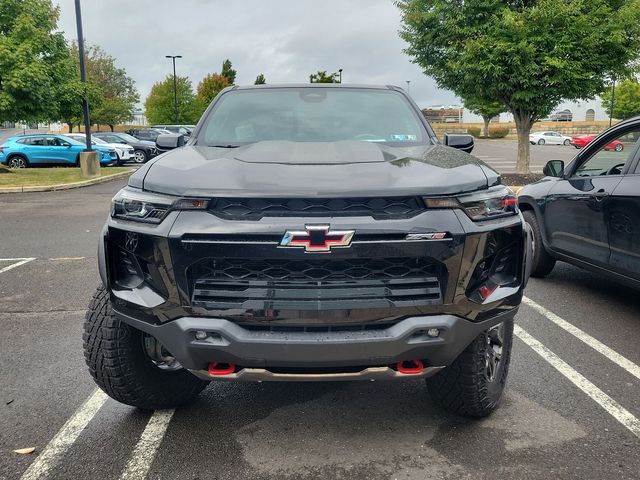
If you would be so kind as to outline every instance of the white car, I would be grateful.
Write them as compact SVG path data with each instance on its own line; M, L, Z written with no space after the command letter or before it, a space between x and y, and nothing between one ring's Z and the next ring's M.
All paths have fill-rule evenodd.
M529 139L530 143L534 144L542 145L547 144L562 145L569 146L572 138L564 136L557 132L553 131L545 131L543 132L535 132L530 134Z
M97 144L115 149L118 157L118 165L134 159L134 148L130 145L118 143L108 143L101 139L96 137L92 137L92 146ZM86 143L86 137L84 133L70 133L64 135L66 136L82 142L82 143Z

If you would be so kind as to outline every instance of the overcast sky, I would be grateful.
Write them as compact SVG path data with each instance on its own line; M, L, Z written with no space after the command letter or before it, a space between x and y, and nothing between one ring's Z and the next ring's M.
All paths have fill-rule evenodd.
M257 74L264 73L268 83L283 83L308 82L308 75L318 70L336 71L343 67L343 83L392 84L406 87L406 80L411 80L410 93L420 106L460 103L451 92L437 89L433 80L425 76L402 51L405 45L398 35L401 16L391 0L148 0L82 0L84 35L88 43L100 46L117 59L117 65L125 69L135 81L143 103L153 83L161 80L171 72L171 62L165 55L183 55L177 62L177 74L189 76L195 88L204 75L221 70L222 61L229 57L238 73L236 84L253 84ZM61 7L60 27L68 39L76 39L74 0L52 0Z

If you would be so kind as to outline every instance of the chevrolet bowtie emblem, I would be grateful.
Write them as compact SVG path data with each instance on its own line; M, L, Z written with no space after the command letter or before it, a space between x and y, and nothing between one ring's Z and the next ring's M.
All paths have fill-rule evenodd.
M346 248L350 246L355 230L340 230L332 231L329 225L320 225L316 226L305 226L305 231L286 231L280 243L280 247L291 247L304 248L306 253L327 253L331 251L331 248Z

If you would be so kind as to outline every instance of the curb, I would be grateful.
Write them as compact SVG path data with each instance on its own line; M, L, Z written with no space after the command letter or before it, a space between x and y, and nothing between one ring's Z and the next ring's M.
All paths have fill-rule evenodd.
M136 169L132 169L125 172L121 172L105 176L74 183L37 186L24 186L0 188L0 194L5 193L15 193L38 192L58 191L78 188L103 183L113 180L131 175Z

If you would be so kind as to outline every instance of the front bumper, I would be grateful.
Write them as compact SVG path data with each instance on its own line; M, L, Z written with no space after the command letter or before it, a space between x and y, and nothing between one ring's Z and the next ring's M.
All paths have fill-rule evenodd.
M305 379L309 372L299 373L301 369L310 369L315 380L323 369L333 371L332 379L358 379L395 378L400 376L389 367L409 359L420 359L427 368L422 374L434 373L440 368L450 365L455 359L478 334L506 320L512 319L517 311L517 307L479 322L474 322L452 315L432 315L406 318L386 328L371 330L333 331L291 331L283 332L249 329L230 321L218 318L184 317L162 325L153 325L115 311L116 316L124 322L157 338L183 366L202 377L210 378L206 368L210 362L236 364L236 374L224 378L242 380L296 380ZM196 338L196 331L206 331L207 337L201 340ZM438 329L438 336L428 336L429 329ZM348 372L340 372L340 367L351 367ZM354 366L363 368L354 370Z

